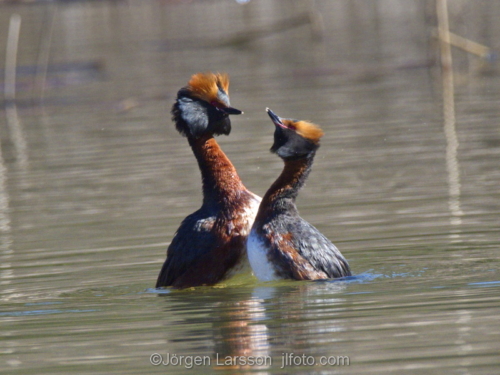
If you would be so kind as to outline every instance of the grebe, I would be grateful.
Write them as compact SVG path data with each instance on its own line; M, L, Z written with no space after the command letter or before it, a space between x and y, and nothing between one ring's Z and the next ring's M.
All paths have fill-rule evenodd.
M323 135L322 130L316 125L308 122L281 118L268 109L266 110L275 125L274 142L271 150L284 160L284 168L281 174L265 194L260 205L259 210L247 241L248 257L255 276L262 281L268 281L278 279L310 280L336 278L352 275L348 263L337 248L313 226L299 216L295 200L311 169L316 151L319 147L319 140Z
M229 277L248 263L246 252L246 239L253 223L261 198L247 190L240 180L235 168L214 139L214 135L229 134L231 130L229 115L243 113L230 106L228 94L229 79L226 74L198 73L192 76L187 86L179 90L171 112L177 129L182 135L186 136L196 158L202 175L203 201L201 208L184 219L177 231L167 251L167 257L158 277L156 287L170 286L180 288L208 285L213 285Z

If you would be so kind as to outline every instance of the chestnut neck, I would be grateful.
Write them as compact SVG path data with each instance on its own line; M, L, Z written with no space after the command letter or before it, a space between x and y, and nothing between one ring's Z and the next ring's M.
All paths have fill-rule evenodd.
M307 157L290 160L284 160L284 167L282 172L275 182L271 186L263 197L257 218L256 220L262 219L272 213L277 213L286 211L297 212L295 201L299 191L304 184L311 170L315 152L311 152Z
M234 202L245 188L240 179L234 166L222 150L212 135L205 135L198 138L188 137L189 143L198 162L199 168L201 172L202 178L203 204L214 204L223 206L228 203Z

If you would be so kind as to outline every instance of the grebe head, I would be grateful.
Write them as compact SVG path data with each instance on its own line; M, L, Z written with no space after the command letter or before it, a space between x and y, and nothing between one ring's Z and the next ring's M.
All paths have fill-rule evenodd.
M309 156L319 148L319 141L324 133L317 125L309 122L282 118L278 116L267 107L266 111L275 125L274 143L271 148L271 152L275 153L283 159L288 160L298 159Z
M177 130L183 135L194 138L198 138L205 134L216 135L223 134L228 135L231 130L231 126L229 115L243 113L243 112L230 106L228 92L229 82L229 78L227 74L213 73L197 73L192 76L187 86L178 91L177 98L172 109L173 120L175 121Z

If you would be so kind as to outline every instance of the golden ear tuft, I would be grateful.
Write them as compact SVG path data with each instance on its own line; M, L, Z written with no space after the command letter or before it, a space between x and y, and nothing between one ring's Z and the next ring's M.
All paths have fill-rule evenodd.
M318 142L320 138L324 135L324 133L321 128L317 125L306 121L297 121L299 122L294 122L292 126L295 127L296 132L301 136L314 142Z
M217 98L218 88L219 76L212 73L197 73L192 76L188 84L188 89L196 96L205 101L210 102Z
M217 81L218 86L222 88L227 95L229 95L229 78L228 74L224 73L216 73Z

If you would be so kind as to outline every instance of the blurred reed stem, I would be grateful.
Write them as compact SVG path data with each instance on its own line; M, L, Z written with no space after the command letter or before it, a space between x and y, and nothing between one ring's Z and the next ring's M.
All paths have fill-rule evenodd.
M21 22L21 17L17 14L13 14L10 18L7 40L6 54L5 71L5 77L4 96L6 101L12 101L15 99L16 91L16 75L17 57L18 45Z

